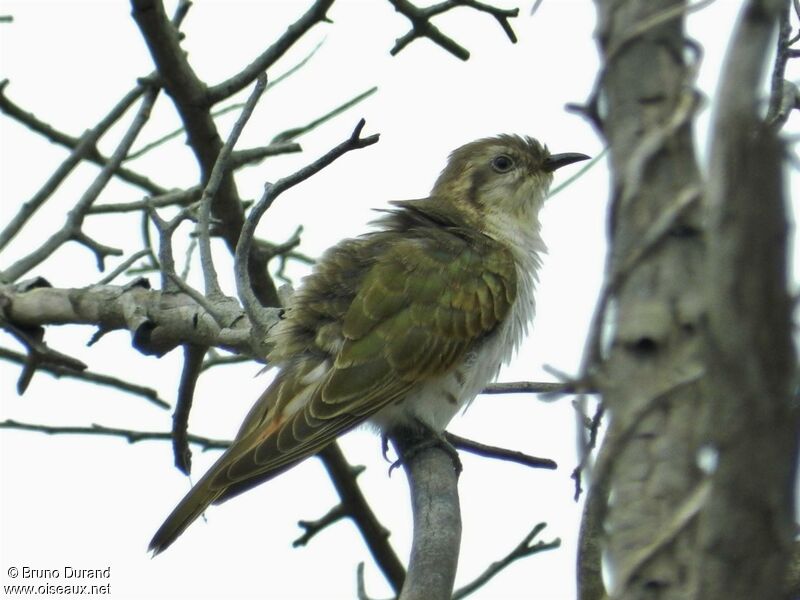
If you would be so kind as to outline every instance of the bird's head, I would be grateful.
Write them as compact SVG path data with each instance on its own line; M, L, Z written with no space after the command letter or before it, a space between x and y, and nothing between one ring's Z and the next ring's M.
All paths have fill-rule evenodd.
M533 138L510 135L503 135L495 137L482 139L463 145L452 153L447 164L434 185L431 196L451 203L475 224L502 223L512 221L522 224L530 221L538 212L546 197L556 169L575 162L588 159L586 155L575 153L551 154L545 146Z

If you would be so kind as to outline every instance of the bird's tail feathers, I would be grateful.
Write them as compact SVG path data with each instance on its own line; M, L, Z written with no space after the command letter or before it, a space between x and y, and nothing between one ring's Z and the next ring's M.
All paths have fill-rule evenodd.
M155 534L150 542L148 549L155 556L162 552L172 544L205 510L220 494L224 489L212 489L210 483L211 478L209 473L197 483L180 502L170 514Z

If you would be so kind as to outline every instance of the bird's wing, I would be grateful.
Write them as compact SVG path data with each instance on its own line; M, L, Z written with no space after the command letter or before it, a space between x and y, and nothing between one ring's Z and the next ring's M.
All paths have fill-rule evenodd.
M230 448L179 504L150 543L157 553L171 543L211 502L224 500L268 479L318 451L340 435L393 402L400 401L417 382L449 372L461 363L466 353L485 336L491 333L508 313L516 294L516 269L510 253L499 245L472 243L469 239L436 229L424 235L396 238L389 245L373 240L379 255L372 254L356 292L343 309L339 331L343 339L335 356L313 360L309 357L289 362L254 407ZM301 294L295 314L303 314L304 304L320 300Z
M219 472L212 484L221 487L238 486L252 478L263 479L265 475L317 452L336 437L395 401L401 400L416 383L447 373L461 363L468 350L480 339L493 331L508 313L516 293L516 273L512 256L502 248L493 246L479 253L468 241L447 233L434 238L404 239L390 246L368 271L343 320L342 332L345 339L340 351L303 406L276 426L273 420L282 418L278 412L265 428L252 430L240 451L231 456L226 469ZM308 392L307 385L288 386L283 380L283 392L294 398Z

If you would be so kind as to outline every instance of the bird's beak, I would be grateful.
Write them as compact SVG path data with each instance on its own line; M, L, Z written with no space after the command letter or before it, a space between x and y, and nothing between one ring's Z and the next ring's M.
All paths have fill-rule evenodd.
M552 172L562 167L576 162L590 159L592 157L579 153L563 153L559 154L554 154L549 156L545 161L543 166L546 171Z

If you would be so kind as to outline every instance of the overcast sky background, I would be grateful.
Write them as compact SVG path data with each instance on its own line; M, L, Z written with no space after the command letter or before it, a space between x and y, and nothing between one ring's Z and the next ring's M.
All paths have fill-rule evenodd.
M520 42L512 46L492 17L462 8L435 20L438 26L473 53L465 64L426 40L416 41L395 57L388 55L395 39L407 31L407 21L383 1L338 0L328 14L335 24L317 25L268 73L274 80L324 40L322 48L302 70L264 95L237 147L263 145L278 132L303 124L376 84L380 91L350 111L299 139L304 153L275 158L241 172L237 180L242 197L258 198L264 184L302 167L348 136L360 117L366 118L365 134L381 133L380 144L346 155L317 176L280 197L262 221L258 235L280 243L303 223L302 252L315 257L338 240L365 231L373 212L391 200L425 197L451 150L474 139L499 133L532 134L556 152L600 153L603 145L586 121L564 110L564 104L587 99L599 65L593 38L595 11L590 0L546 0L531 18L531 3L495 2L521 11L512 23ZM299 519L318 519L336 503L336 494L317 460L310 460L277 479L206 513L168 552L151 561L145 550L152 534L190 485L174 467L168 442L127 443L117 438L53 436L4 430L0 432L0 583L69 583L8 578L9 566L111 568L112 598L355 598L356 564L366 562L367 593L378 599L392 595L352 525L345 520L323 531L305 548L291 549ZM449 428L456 434L558 460L558 471L540 471L466 455L460 483L464 528L457 587L467 583L518 544L535 523L546 520L545 541L560 537L563 547L516 563L471 597L574 599L574 560L580 506L573 502L570 474L576 462L574 419L569 397L550 404L520 395L479 397ZM153 65L125 1L57 2L0 0L0 14L14 15L14 23L0 25L0 79L9 78L8 97L54 126L75 136L96 123ZM534 332L500 380L552 380L542 365L575 375L588 323L602 276L607 178L603 162L548 203L542 214L543 235L550 250L541 273ZM228 77L254 58L311 4L306 1L227 2L196 0L182 28L190 61L201 78L212 85ZM101 425L156 431L169 430L172 415L130 395L37 374L24 398L14 392L20 368L0 362L0 418L54 425ZM163 398L173 401L181 364L180 351L155 360L132 351L128 333L114 332L89 349L84 345L94 331L87 327L50 328L45 337L50 346L80 358L94 371L115 374L159 389ZM6 223L66 156L65 150L0 117L0 223ZM195 434L229 439L269 378L256 376L258 365L221 368L201 377L189 428ZM377 436L357 430L341 440L350 462L369 466L359 481L404 562L410 546L410 514L404 474L388 476ZM738 1L720 0L689 17L689 31L706 49L697 86L711 99ZM84 165L0 256L0 265L7 266L61 226L64 215L98 170ZM195 185L197 166L179 138L131 165L166 188ZM91 253L72 243L30 274L45 276L55 287L81 287L100 280ZM90 216L85 230L97 240L132 252L140 248L138 218ZM164 94L136 147L175 128L178 120ZM142 192L114 181L98 202L138 201ZM194 451L194 473L203 473L220 453ZM101 141L101 150L110 155L131 116ZM698 150L705 155L709 105L698 118ZM233 295L230 260L220 258L218 268L226 290ZM219 119L224 137L238 113ZM17 349L16 342L3 334L0 345ZM578 169L558 171L556 184ZM295 283L306 270L294 264Z

